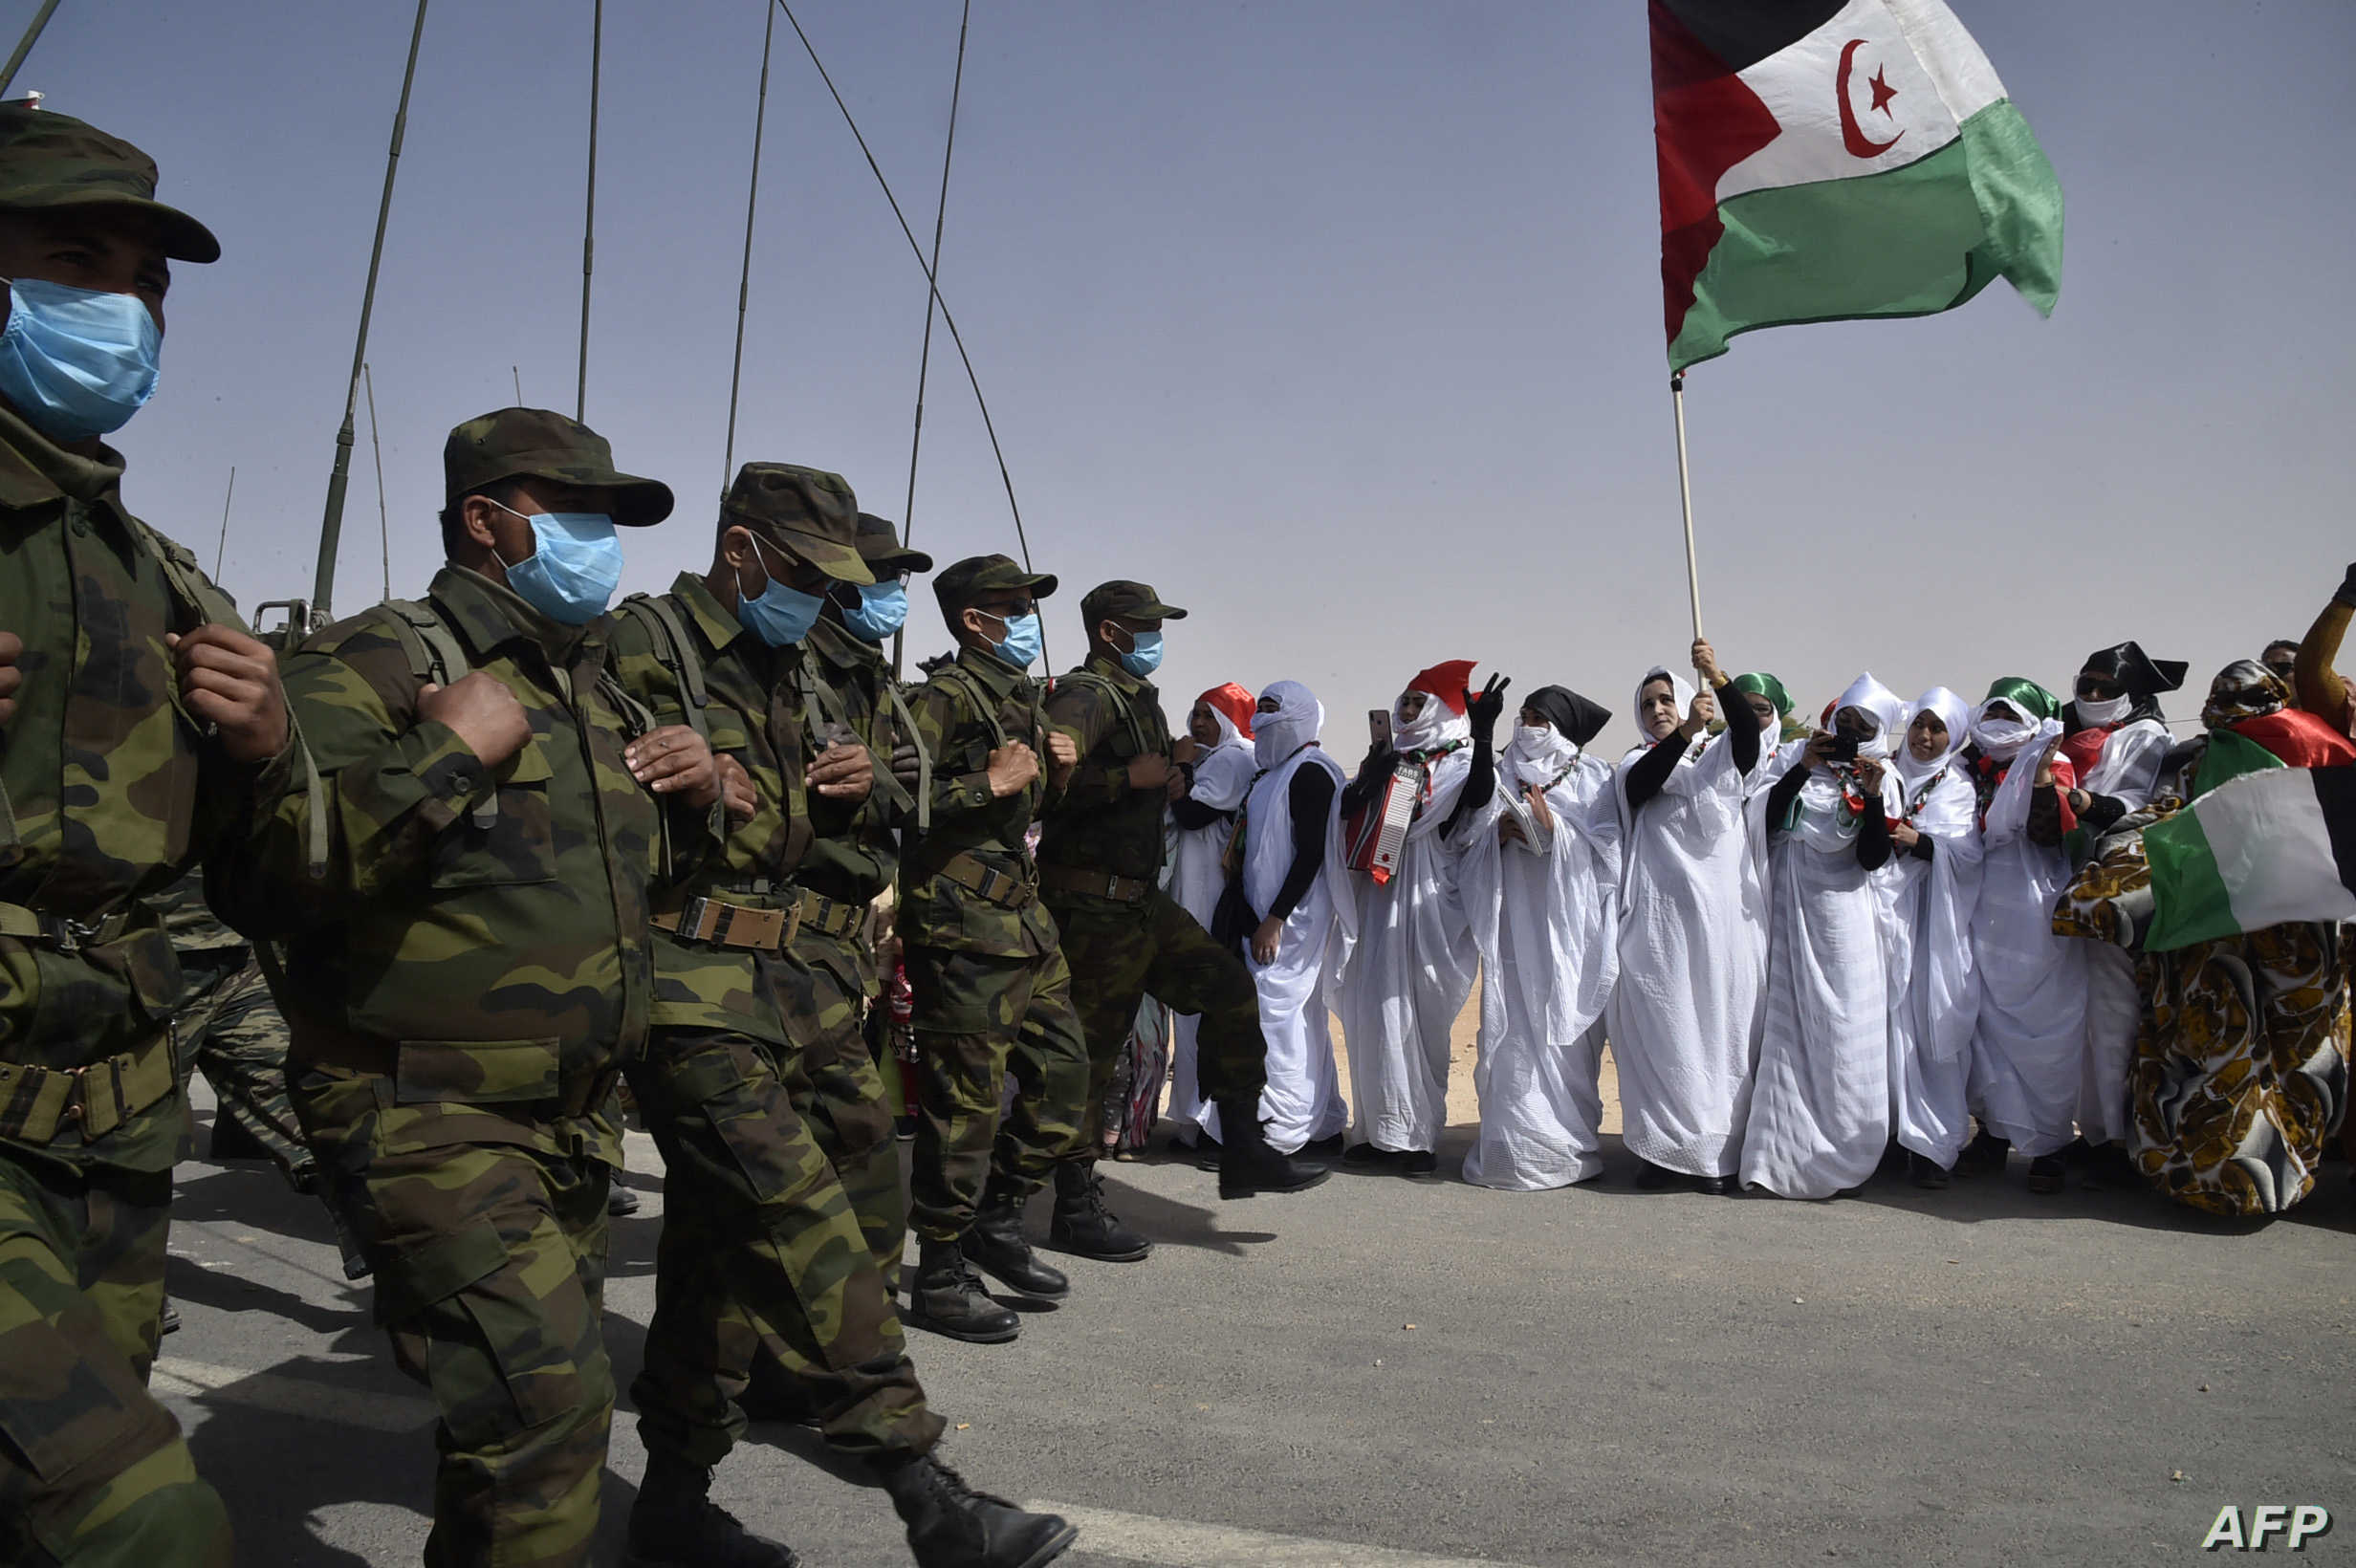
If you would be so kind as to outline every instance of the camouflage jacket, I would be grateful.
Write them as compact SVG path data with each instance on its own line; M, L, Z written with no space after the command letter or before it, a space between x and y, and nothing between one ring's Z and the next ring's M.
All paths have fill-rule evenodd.
M914 693L911 705L920 738L934 761L929 831L904 834L898 932L908 943L1006 957L1038 956L1055 948L1058 939L1054 921L1036 899L1037 875L1026 838L1031 824L1047 800L1045 718L1039 707L1039 684L991 653L968 646ZM1040 756L1042 773L1025 789L1002 799L992 795L987 775L988 754L1010 741L1027 744ZM988 899L940 872L953 864L975 865L999 874L1009 884L997 899Z
M799 655L794 648L770 648L720 604L697 574L684 573L659 600L693 643L706 686L703 718L711 748L743 763L753 782L758 806L751 821L731 826L722 848L656 903L657 911L676 911L692 897L707 896L759 908L789 904L796 869L812 839L801 718L794 685ZM771 988L760 982L753 950L696 942L656 929L653 1024L740 1031L783 1046L788 1038ZM651 711L657 725L687 723L686 696L665 634L626 610L613 617L614 672L625 690Z
M865 904L890 887L897 873L899 853L893 829L913 824L912 801L890 777L892 752L903 739L904 724L890 698L897 686L884 654L830 620L819 621L802 646L806 733L822 742L830 726L846 727L878 761L877 788L857 803L814 796L810 803L815 837L798 874L802 886L843 904Z
M1158 879L1164 860L1167 796L1163 789L1131 790L1126 773L1131 760L1142 754L1168 754L1172 742L1156 688L1102 655L1095 655L1057 685L1045 707L1049 725L1076 740L1080 761L1048 812L1037 856L1042 865L1079 867L1151 882Z
M209 620L241 625L185 551L150 531L123 509L119 492L122 459L109 450L98 461L64 452L0 408L0 626L23 640L17 714L0 732L0 779L7 809L0 820L0 903L72 924L76 941L0 935L0 1063L70 1069L146 1046L163 1035L182 990L178 966L160 918L143 904L242 832L250 809L275 803L293 771L290 752L260 767L235 763L182 705L165 636ZM89 1143L69 1136L41 1146L54 1159L142 1170L169 1168L182 1121L176 1095Z
M615 1071L642 1049L652 1006L649 898L709 850L713 814L656 801L628 773L622 754L634 728L605 679L609 621L559 627L481 575L452 565L435 576L428 599L471 664L510 687L526 710L533 736L512 759L488 770L448 726L417 718L418 674L390 610L376 608L315 634L283 666L288 696L324 778L330 833L325 876L308 874L308 798L293 791L237 856L235 874L213 884L235 902L216 906L252 935L286 939L289 994L281 997L299 1062L385 1059L401 1119L380 1133L394 1147L500 1142L619 1161L619 1131L600 1114Z

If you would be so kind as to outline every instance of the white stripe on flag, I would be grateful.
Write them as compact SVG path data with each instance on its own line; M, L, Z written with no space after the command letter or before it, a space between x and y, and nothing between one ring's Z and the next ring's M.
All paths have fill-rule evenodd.
M2192 808L2231 903L2236 925L2245 933L2294 921L2356 918L2356 897L2341 882L2327 828L2308 773L2301 769L2246 775L2211 794Z

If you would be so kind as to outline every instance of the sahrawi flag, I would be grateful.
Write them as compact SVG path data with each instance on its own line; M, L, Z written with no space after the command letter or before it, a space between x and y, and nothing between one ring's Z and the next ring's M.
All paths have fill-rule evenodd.
M1945 6L1932 0L1649 0L1669 361L1675 371L1724 353L1733 335L1757 328L1823 319L1929 315L1963 304L1999 275L2046 315L2058 298L2062 254L2062 198L2052 168L1982 52Z
M2188 809L2145 830L2143 837L2154 905L2146 949L2167 950L2286 923L2356 920L2356 767L2286 768L2265 757L2259 767L2202 795Z

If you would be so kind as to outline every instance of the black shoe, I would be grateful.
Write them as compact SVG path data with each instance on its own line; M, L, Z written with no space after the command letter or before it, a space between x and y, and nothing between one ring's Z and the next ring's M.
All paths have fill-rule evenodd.
M1640 1160L1640 1168L1632 1184L1640 1190L1654 1191L1667 1189L1678 1180L1677 1173L1647 1160Z
M1394 1152L1381 1149L1369 1142L1347 1145L1342 1156L1344 1166L1362 1169L1377 1168L1393 1163L1399 1158Z
M1909 1151L1909 1178L1914 1187L1929 1190L1946 1189L1950 1185L1950 1175L1947 1169L1926 1156Z
M1737 1175L1730 1173L1698 1177L1694 1179L1694 1189L1705 1195L1740 1196L1741 1186Z
M894 1135L897 1142L905 1143L913 1142L916 1136L918 1120L915 1116L902 1116L894 1119Z
M273 1158L271 1151L245 1125L226 1114L216 1112L209 1143L208 1157L216 1163L268 1160Z
M1124 1262L1142 1260L1153 1251L1151 1241L1122 1224L1103 1205L1101 1178L1096 1175L1093 1161L1065 1161L1055 1167L1057 1197L1050 1235L1050 1244L1060 1250L1102 1261Z
M158 1329L159 1337L178 1331L182 1325L181 1317L175 1304L166 1296L161 1307Z
M1409 1179L1420 1180L1436 1179L1438 1172L1435 1151L1408 1150L1400 1157L1399 1168L1400 1174Z
M1223 1200L1246 1198L1261 1192L1292 1192L1311 1187L1330 1178L1330 1169L1320 1162L1278 1153L1267 1143L1254 1099L1220 1101L1221 1123L1230 1133L1219 1163L1219 1195Z
M1219 1170L1224 1145L1220 1140L1204 1131L1199 1134L1190 1147L1194 1157L1195 1169L1215 1174Z
M631 1568L798 1568L799 1559L787 1546L752 1535L731 1514L709 1501L709 1470L650 1453L646 1474L628 1520L626 1559Z
M2064 1159L2060 1153L2037 1156L2031 1160L2027 1180L2027 1188L2032 1194L2050 1195L2061 1193L2064 1184Z
M972 1490L954 1470L927 1454L883 1472L881 1478L907 1530L909 1544L918 1568L1041 1568L1070 1549L1080 1532L1058 1515L1025 1513L1005 1499Z
M1983 1127L1979 1133L1963 1151L1953 1169L1953 1175L1966 1178L2003 1172L2010 1151L2009 1140Z
M640 1196L630 1188L616 1183L610 1187L606 1207L607 1214L612 1217L624 1217L638 1213L643 1206Z
M1069 1296L1069 1279L1063 1273L1038 1260L1022 1229L1023 1207L1020 1199L988 1191L974 1223L962 1239L962 1252L970 1262L1019 1294L1040 1300L1058 1301Z
M976 1343L999 1343L1014 1340L1020 1331L1019 1316L986 1296L980 1277L964 1256L959 1241L937 1241L927 1238L921 1241L919 1268L904 1320L950 1338Z
M343 1274L347 1280L354 1281L369 1277L373 1271L360 1243L348 1227L340 1211L322 1191L319 1196L337 1235Z
M1339 1132L1325 1138L1310 1141L1299 1152L1304 1155L1324 1158L1342 1157L1344 1153L1344 1136Z

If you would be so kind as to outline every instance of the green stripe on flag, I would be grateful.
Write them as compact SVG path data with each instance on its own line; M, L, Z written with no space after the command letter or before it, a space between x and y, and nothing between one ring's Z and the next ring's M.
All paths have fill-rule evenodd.
M2272 752L2247 737L2230 730L2219 729L2209 731L2207 748L2198 765L2192 793L2194 799L2239 776L2282 768L2284 763Z
M2148 828L2143 836L2155 906L2152 924L2144 944L2148 951L2172 950L2200 942L2236 935L2239 931L2228 888L2220 873L2196 807Z
M1724 232L1707 261L1669 360L1675 371L1722 354L1735 335L1765 327L1841 319L1923 316L1955 308L2003 275L2042 313L2050 313L2058 294L2062 262L2062 199L2058 182L2025 121L2007 100L1997 100L1963 122L1958 139L1927 157L1886 173L1749 191L1719 205Z

